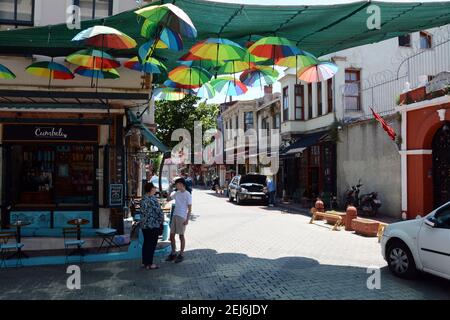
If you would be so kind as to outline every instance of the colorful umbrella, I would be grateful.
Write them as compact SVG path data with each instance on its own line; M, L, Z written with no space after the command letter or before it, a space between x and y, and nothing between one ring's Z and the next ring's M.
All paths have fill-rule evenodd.
M177 67L168 73L168 78L177 83L184 85L196 85L200 86L204 83L210 80L211 76L206 70L198 67L190 67L182 65Z
M184 85L171 81L173 80L167 79L169 80L164 81L163 86L171 88L186 89L195 89L201 87L197 84L189 85Z
M91 69L84 67L78 67L73 71L77 74L87 77L105 79L116 79L120 77L120 76L117 70L113 69L105 69L101 70L97 69Z
M213 69L217 69L220 66L224 64L224 62L219 60L220 61L210 60L203 60L189 52L179 58L178 63L184 65L191 67L198 67L203 68L209 71Z
M154 41L152 40L150 40L139 47L138 54L140 59L143 60L144 60L151 55L154 45ZM156 47L156 48L161 49L166 49L169 47L164 42L160 41L158 41Z
M222 61L229 60L243 60L246 54L246 50L238 44L230 40L221 38L209 38L205 40L200 42L199 42L192 47L189 52L199 58L206 60Z
M5 66L0 64L0 79L6 79L10 80L11 79L15 79L16 77L14 73Z
M156 100L177 101L182 99L186 97L186 96L190 93L182 89L169 88L165 87L161 87L154 89L154 90L153 94Z
M238 80L233 79L233 77L226 76L228 77L220 77L216 79L211 80L210 83L213 88L218 92L227 96L236 96L241 95L246 93L248 89L245 84Z
M228 61L224 62L224 64L219 67L217 71L218 74L232 74L244 71L250 69L255 66L255 64L251 62L250 63L243 61L237 61L231 60L233 61Z
M300 69L297 73L298 79L308 82L307 83L324 81L333 77L337 73L338 69L337 65L331 62L326 61L322 61L317 64Z
M275 82L279 75L278 71L268 66L256 66L253 68L245 71L240 75L240 79L245 85L250 86L254 86L258 81L261 86L263 81L265 85L270 85Z
M253 55L263 58L276 60L285 57L297 55L301 54L301 50L296 47L292 42L287 39L280 37L276 37L265 37L260 39L253 44L249 47L248 52Z
M37 62L30 65L26 68L26 72L36 76L45 77L52 79L65 80L73 79L74 76L70 69L61 64L53 62L45 61Z
M209 82L207 82L200 87L197 92L196 95L201 98L211 99L212 98L216 95L216 91L213 87Z
M168 28L164 28L161 33L160 37L160 41L167 45L168 48L175 51L181 51L183 48L183 42L181 36L177 33Z
M113 58L112 56L107 53L100 50L94 49L83 49L72 54L66 57L66 61L73 64L84 67L94 69L111 69L119 67L120 63Z
M82 41L85 45L102 48L119 49L130 49L136 47L137 44L135 40L118 30L113 28L101 25L97 25L82 31L75 36L71 41Z
M162 63L156 59L152 57L149 58L142 63L141 62L138 57L134 57L124 63L124 66L129 69L138 71L150 74L157 74L167 70L166 66Z
M275 62L276 65L282 66L290 68L294 68L297 70L300 68L306 67L312 65L316 64L320 61L313 55L305 51L301 51L302 53L298 55L284 57L282 58L278 58Z
M181 35L191 38L197 38L197 30L189 17L183 10L172 4L162 4L164 5L151 6L145 7L134 12L146 19L141 31L141 35L148 38L152 37L154 30L160 26L167 27Z

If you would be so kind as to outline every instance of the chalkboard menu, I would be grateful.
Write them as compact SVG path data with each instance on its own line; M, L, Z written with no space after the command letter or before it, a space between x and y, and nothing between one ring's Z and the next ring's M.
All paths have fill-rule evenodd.
M121 184L111 184L109 190L109 206L112 207L122 207L123 205L123 185Z

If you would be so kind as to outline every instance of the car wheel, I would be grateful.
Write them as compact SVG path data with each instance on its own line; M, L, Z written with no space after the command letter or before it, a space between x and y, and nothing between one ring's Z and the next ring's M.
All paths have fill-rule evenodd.
M416 266L411 252L406 244L400 241L397 241L390 245L387 251L387 258L388 266L391 272L395 275L401 278L410 279L417 275L417 271Z

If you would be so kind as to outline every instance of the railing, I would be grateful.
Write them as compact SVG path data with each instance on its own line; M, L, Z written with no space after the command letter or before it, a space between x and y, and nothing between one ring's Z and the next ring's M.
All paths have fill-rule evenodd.
M403 60L399 65L398 69L394 72L387 70L373 75L369 78L359 82L359 87L355 83L343 85L341 89L342 95L342 105L344 109L344 120L365 120L373 117L370 106L378 113L382 115L387 115L395 112L398 97L407 87L414 88L424 85L434 76L443 71L450 71L450 39L447 39L442 42L433 46L431 49L421 49ZM359 102L355 104L355 96L359 98Z

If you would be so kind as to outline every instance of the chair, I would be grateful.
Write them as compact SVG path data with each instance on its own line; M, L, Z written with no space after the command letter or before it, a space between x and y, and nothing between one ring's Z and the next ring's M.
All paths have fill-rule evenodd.
M63 228L65 254L66 260L65 258L66 265L69 259L69 256L76 252L78 252L80 256L80 262L82 262L82 258L83 254L82 251L82 247L85 243L85 241L79 239L79 228L75 227L72 227L68 228ZM70 247L75 247L75 249L71 252L69 252Z
M17 236L16 232L10 231L12 232L0 232L0 257L1 261L0 264L0 268L5 267L6 269L6 261L8 258L8 253L13 252L18 255L17 256L16 263L16 267L21 266L22 266L21 254L17 254L19 251L19 249L23 248L24 245L21 243L17 243ZM15 240L15 242L13 243L9 243L10 238Z
M96 230L96 234L101 237L102 237L102 241L97 251L99 252L103 247L105 247L107 251L108 253L110 249L110 248L115 247L120 248L118 244L114 241L114 238L117 233L117 230L112 228L101 228Z

